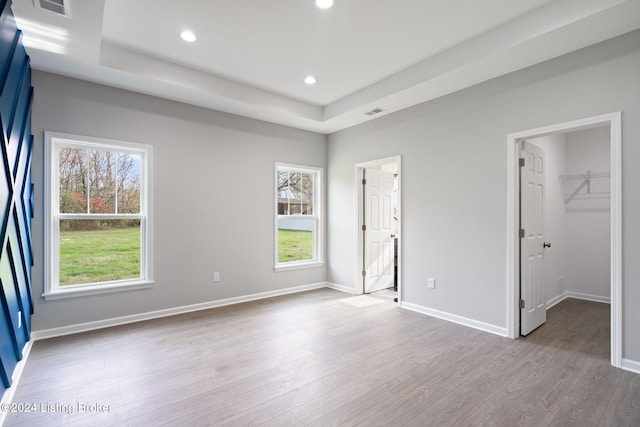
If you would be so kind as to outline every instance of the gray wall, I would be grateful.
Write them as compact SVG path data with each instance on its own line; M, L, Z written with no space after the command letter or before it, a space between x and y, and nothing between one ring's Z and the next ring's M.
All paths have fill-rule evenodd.
M34 331L182 306L322 282L327 278L325 267L274 273L274 165L276 161L326 168L326 136L320 135L106 87L41 72L34 72L35 101L33 107L33 132L35 139L33 180L36 186L34 230L43 230L43 134L45 130L148 144L154 147L154 224L155 286L151 289L45 302L40 296L43 291L43 237L41 232L34 232L35 257L34 276L35 314ZM219 271L222 279L218 284L212 284L213 271Z
M611 233L610 210L605 208L611 205L609 200L596 199L586 201L584 210L568 210L567 215L567 260L569 273L566 284L566 290L596 297L610 298L610 275L611 271L610 254L611 247L610 242ZM568 133L567 136L567 162L565 174L569 175L578 174L584 174L588 169L592 172L601 172L610 171L610 130L608 126Z
M610 126L600 126L595 128L540 137L528 141L546 150L545 240L552 243L552 248L545 250L546 272L546 282L545 297L549 305L556 303L568 294L568 296L607 301L610 297L610 253L611 223L610 200L601 199L585 200L573 200L565 205L559 176L583 174L588 170L595 172L610 171Z
M640 254L640 240L627 237L640 235L640 171L635 165L640 159L640 31L627 35L404 111L331 135L328 148L329 234L329 282L354 288L356 253L356 222L354 216L343 214L356 210L354 164L398 154L402 154L402 270L405 301L414 304L506 328L507 190L507 134L622 110L623 166L623 310L624 358L640 362L640 310L640 264L636 260ZM427 289L427 276L436 278L436 289Z

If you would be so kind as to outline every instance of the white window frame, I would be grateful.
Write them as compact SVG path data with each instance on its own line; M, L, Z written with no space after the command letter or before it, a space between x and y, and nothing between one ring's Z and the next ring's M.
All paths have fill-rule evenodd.
M323 187L323 168L276 162L274 176L274 270L279 271L324 266L324 230L323 207L324 198ZM313 215L278 215L278 209L279 196L278 189L278 178L280 170L286 170L314 175L313 196ZM279 248L278 221L283 218L296 220L297 219L303 220L314 219L313 254L313 259L301 261L279 262Z
M45 148L44 174L45 189L45 250L44 299L49 300L149 288L153 286L152 199L152 161L153 151L151 146L127 142L53 132L44 132ZM61 145L89 149L112 150L131 153L141 156L140 184L140 214L61 214L59 210L59 149ZM105 219L139 219L141 234L141 273L140 278L68 286L60 287L59 282L59 225L61 219L87 219L87 217Z

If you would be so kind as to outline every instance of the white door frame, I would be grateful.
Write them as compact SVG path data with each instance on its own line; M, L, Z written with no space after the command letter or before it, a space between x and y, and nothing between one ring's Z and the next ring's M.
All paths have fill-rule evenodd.
M622 367L622 262L622 208L621 197L622 175L621 171L622 165L621 148L622 144L621 123L621 111L608 114L514 133L507 135L507 169L508 173L507 192L507 331L509 338L518 338L520 317L519 306L519 261L520 257L519 236L519 169L518 165L519 151L518 144L520 140L529 139L556 133L569 132L604 125L610 125L611 164L611 364L615 367Z
M357 163L354 168L354 180L357 208L355 213L356 237L355 235L356 252L355 269L354 274L355 294L363 294L363 278L362 274L364 247L363 246L363 232L361 227L364 209L363 200L362 175L362 171L366 168L378 166L395 162L397 164L398 180L398 250L398 305L402 300L402 267L402 208L401 197L402 193L401 188L402 177L401 166L401 156L398 155L390 157L364 162Z

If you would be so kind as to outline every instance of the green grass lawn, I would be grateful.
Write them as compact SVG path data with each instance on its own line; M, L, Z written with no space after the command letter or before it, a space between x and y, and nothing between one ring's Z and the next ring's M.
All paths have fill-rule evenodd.
M140 230L136 227L89 231L73 231L61 232L60 251L60 286L101 282L136 278L140 278ZM279 262L286 262L310 260L313 258L313 233L308 231L279 230Z
M61 286L138 278L140 277L140 229L136 227L128 228L113 228L105 230L87 231L75 231L61 232L60 251L60 275L59 282Z
M313 232L309 231L286 230L280 229L278 232L278 250L279 248L278 258L279 262L285 262L309 260L313 259Z

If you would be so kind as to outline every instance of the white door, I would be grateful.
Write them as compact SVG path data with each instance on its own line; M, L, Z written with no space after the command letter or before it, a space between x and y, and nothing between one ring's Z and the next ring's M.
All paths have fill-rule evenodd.
M366 184L364 186L364 223L365 227L364 236L364 292L368 293L394 286L394 174L374 168L368 168L364 170Z
M543 149L526 142L522 144L521 158L524 158L524 164L520 169L520 190L521 240L521 268L520 291L521 308L520 321L520 335L527 335L546 321L546 305L544 292L545 282L544 249L548 245L544 240L544 208L545 186L545 158Z

